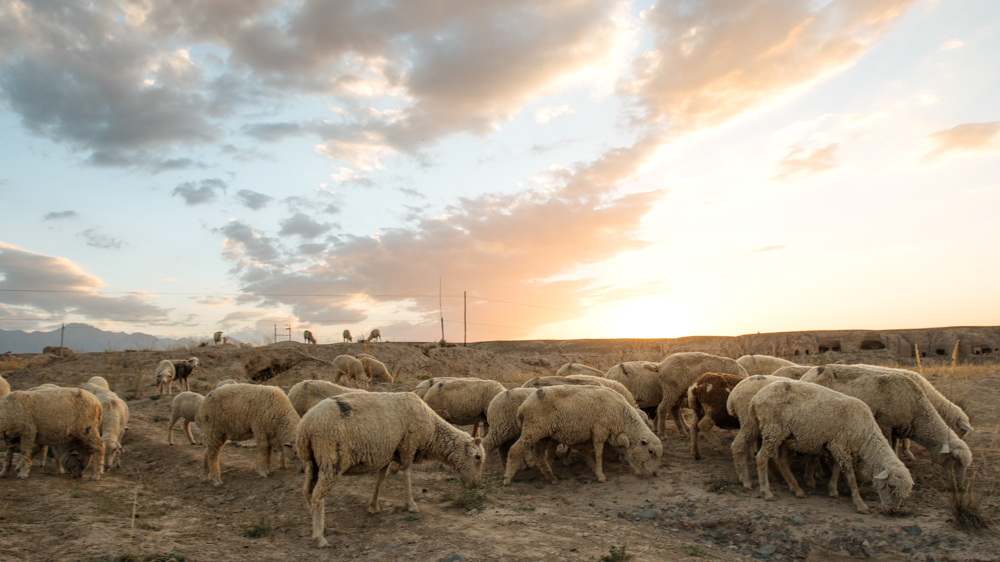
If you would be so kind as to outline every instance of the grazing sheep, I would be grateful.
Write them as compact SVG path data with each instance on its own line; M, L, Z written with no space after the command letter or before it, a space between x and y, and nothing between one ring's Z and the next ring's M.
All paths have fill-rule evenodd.
M345 329L343 332L343 341L348 342L352 342L353 340L351 333L349 329Z
M168 394L172 396L172 386L175 374L174 364L169 360L161 360L157 365L155 369L156 389L158 395Z
M173 429L175 425L179 420L183 420L183 429L191 445L197 444L192 435L190 426L192 422L197 423L199 408L204 400L203 396L195 392L185 391L178 394L173 400L171 407L171 413L168 428L168 443L173 446Z
M814 367L809 366L794 365L796 366L787 366L779 368L769 375L773 376L798 380L807 372Z
M98 387L104 389L102 390L110 391L110 387L107 381L104 377L100 376L92 376L87 382L87 383Z
M640 408L656 408L662 400L662 387L656 371L658 364L653 362L639 361L634 361L617 364L606 373L606 378L622 383L632 394Z
M124 451L121 441L127 428L129 417L129 406L113 392L105 390L97 392L92 392L98 399L102 408L101 437L105 444L105 454L104 458L105 470L109 470L114 466L121 467L121 455ZM85 385L93 387L93 384L85 383Z
M361 362L364 370L369 380L374 380L378 382L389 383L393 382L394 380L385 364L384 364L372 355L361 353L357 357Z
M220 331L217 331L213 336L214 346L218 346L221 344L224 332Z
M662 454L661 442L620 394L604 387L561 385L539 389L526 398L518 410L516 419L521 428L521 435L509 450L504 477L504 486L509 485L518 468L526 450L535 447L536 463L552 484L557 482L550 465L557 443L568 445L592 444L595 460L594 473L599 482L607 482L602 467L604 443L625 449L625 457L637 474L656 475Z
M464 377L435 377L430 379L424 380L417 385L412 392L422 399L423 399L427 392L435 383L451 380L460 380Z
M679 410L684 404L689 386L702 374L709 372L747 376L746 371L735 360L699 352L685 352L672 355L663 360L656 368L662 391L662 398L656 410L656 424L659 436L665 435L667 414L672 416L679 433L688 436L688 428Z
M308 344L317 344L317 342L313 335L311 331L307 330L305 330L303 335L304 337L304 342Z
M776 357L765 355L744 355L737 359L737 363L743 367L749 376L758 375L772 375L777 370L783 367L789 367L798 366L796 363Z
M0 476L10 474L15 446L20 447L21 455L18 478L28 478L36 445L45 446L61 445L76 439L93 455L97 457L91 479L98 480L103 473L104 467L105 444L101 437L102 410L99 400L92 394L83 390L48 386L27 391L14 391L0 399L0 446L6 447L6 457Z
M838 497L837 480L841 469L845 472L856 509L860 513L869 513L869 509L858 492L858 476L863 480L871 479L884 511L894 513L912 489L913 481L908 471L889 445L870 410L861 400L812 383L790 380L783 380L760 389L751 401L745 427L755 438L760 437L762 444L756 458L761 489L765 499L773 501L774 497L769 489L767 463L782 445L794 451L813 455L830 454L835 463L829 491L831 497ZM801 498L806 496L782 462L779 467L794 493Z
M691 429L691 451L696 460L701 458L698 439L699 431L705 432L717 447L721 447L721 443L712 431L713 425L722 429L739 429L739 419L729 414L727 410L727 401L733 388L746 377L735 375L712 373L706 373L697 378L688 390L687 406L695 412L695 421Z
M638 407L637 403L631 392L621 383L617 381L604 378L584 375L574 375L561 377L557 376L545 377L537 377L522 384L522 388L540 388L548 386L565 385L603 386L619 393L628 401L631 406Z
M68 472L73 478L82 478L83 473L90 464L92 460L92 453L78 440L74 439L67 443L59 445L55 445L51 447L36 445L35 450L36 455L41 451L43 455L42 464L43 467L45 461L44 457L46 449L50 449L57 466L57 470L59 474L64 474Z
M299 468L301 464L295 456L293 447L295 430L300 418L286 395L278 387L246 384L232 384L210 391L199 409L197 420L205 447L203 480L210 481L216 486L221 486L219 455L226 442L255 439L258 450L258 471L263 478L271 474L271 452L273 447L282 451L282 466L286 465L285 459L291 457Z
M498 454L502 466L506 468L508 452L513 443L520 437L521 429L516 420L517 410L527 397L534 393L536 388L522 388L509 389L498 394L491 400L487 410L486 418L489 431L483 442L484 449L487 458L495 450Z
M404 476L404 485L407 507L410 512L419 511L411 490L411 465L426 460L441 462L458 473L468 489L477 486L481 480L486 457L479 438L473 438L444 421L418 398L410 393L367 393L355 392L322 401L304 416L297 432L296 448L307 469L303 493L313 521L312 538L318 547L329 546L325 538L325 498L342 474L353 475L378 472L375 491L369 507L370 513L379 513L379 494L392 462L398 462Z
M568 363L559 368L555 375L561 377L573 375L587 375L599 377L606 377L604 372L589 366L578 363Z
M726 403L727 413L739 421L740 429L730 446L737 474L745 489L752 490L753 486L749 474L749 467L752 455L757 451L756 436L743 429L748 420L750 402L760 389L768 385L787 379L771 375L754 375L742 380L731 390Z
M0 397L5 396L10 393L10 387L8 382L0 375Z
M350 392L357 392L361 390L342 386L322 380L306 380L298 383L292 387L288 393L288 397L296 412L301 416L322 400Z
M199 366L199 360L194 357L184 360L170 360L174 367L174 376L175 380L179 380L179 388L182 387L184 391L190 391L188 380L188 378Z
M803 376L802 381L815 383L861 400L871 409L875 419L886 438L892 441L902 438L909 438L926 448L930 452L932 461L954 472L957 485L962 488L965 483L965 474L972 461L972 455L968 446L948 426L935 409L918 383L902 373L890 371L880 371L846 365L828 365L812 371Z
M214 388L218 388L231 384L237 384L237 382L239 382L234 379L228 379L217 382L214 386Z
M375 327L371 332L366 341L370 342L375 341L381 341L382 337L379 329Z
M338 384L343 376L348 380L354 380L357 384L365 375L364 366L360 360L354 357L347 355L339 355L333 359L333 366L335 370L334 377L334 382Z
M474 425L472 436L479 437L479 425L487 421L486 415L490 402L496 395L505 391L504 385L496 381L472 378L443 381L439 380L428 390L423 399L434 411L446 421L455 425Z

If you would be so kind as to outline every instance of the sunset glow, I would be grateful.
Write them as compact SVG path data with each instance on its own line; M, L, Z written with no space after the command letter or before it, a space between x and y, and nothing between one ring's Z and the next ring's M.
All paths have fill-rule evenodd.
M240 341L265 342L277 324L311 330L323 344L376 328L393 341L436 341L457 341L726 335L788 330L996 324L1000 193L1000 4L988 0L748 1L433 2L350 3L311 1L292 3L41 3L0 0L0 195L6 212L0 228L0 330L39 330L65 321L171 337L204 337L220 329Z

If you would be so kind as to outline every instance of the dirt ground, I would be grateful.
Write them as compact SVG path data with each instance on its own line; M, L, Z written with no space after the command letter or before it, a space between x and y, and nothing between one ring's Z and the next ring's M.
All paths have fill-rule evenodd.
M0 479L0 560L321 560L355 558L378 560L602 560L624 547L631 560L838 560L865 556L883 560L999 560L1000 542L996 535L962 533L953 523L942 469L931 463L925 450L914 444L917 461L908 464L916 482L903 516L881 515L874 492L864 494L873 514L858 515L843 484L839 500L826 497L825 488L808 490L809 498L796 499L781 482L772 485L777 501L767 502L738 485L730 454L703 442L701 461L692 459L689 443L669 425L659 477L636 477L626 464L604 463L608 482L600 485L581 459L555 466L559 484L549 484L536 469L521 470L510 487L502 487L497 457L490 458L485 485L470 493L456 476L432 462L414 468L414 490L420 513L406 512L400 476L390 476L381 497L383 513L367 514L375 476L343 477L327 500L328 551L314 548L302 492L303 476L290 467L265 480L256 474L254 448L230 443L221 454L223 487L201 483L202 447L189 445L178 424L173 447L166 443L171 397L154 397L153 368L158 360L199 357L202 367L192 378L192 389L206 394L217 381L229 378L286 386L307 378L330 378L330 362L337 354L363 352L361 344L305 345L284 343L253 349L197 348L192 350L90 353L60 360L45 356L25 357L28 367L3 373L15 391L48 382L71 387L102 374L129 406L131 414L121 469L113 469L97 482L57 474L53 465L33 469L28 480ZM396 343L375 344L368 349L398 374L397 384L376 390L408 390L429 376L473 376L497 379L510 388L572 360L606 368L621 360L659 360L661 349L619 342L582 347L564 342L495 342L462 348ZM966 437L975 457L976 487L991 507L997 500L1000 370L972 381L930 377L932 383L967 409L977 430ZM728 432L717 432L728 446Z

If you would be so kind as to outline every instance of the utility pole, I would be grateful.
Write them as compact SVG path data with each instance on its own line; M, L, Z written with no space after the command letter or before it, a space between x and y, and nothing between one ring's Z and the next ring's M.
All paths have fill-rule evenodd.
M444 342L445 340L444 332L443 309L443 299L442 294L443 290L442 279L439 275L439 308L441 331L441 341Z
M63 357L64 339L65 327L65 323L63 321L62 325L60 343L60 350L59 355L61 359Z
M463 291L463 328L464 332L463 337L463 347L467 347L467 291Z
M274 327L274 343L277 343L277 325L275 322Z

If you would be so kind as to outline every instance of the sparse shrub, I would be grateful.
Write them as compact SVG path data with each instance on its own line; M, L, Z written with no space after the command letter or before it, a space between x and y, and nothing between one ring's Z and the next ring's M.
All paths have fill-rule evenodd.
M681 547L681 551L690 556L701 557L707 557L707 552L701 547L697 545L684 545Z
M493 488L493 480L490 476L483 479L479 486L471 489L463 489L459 494L452 496L446 496L445 499L451 503L452 507L459 508L468 511L475 509L480 511L487 505L492 502Z
M618 547L614 546L610 547L610 554L601 557L602 562L621 562L629 559L631 555L627 553L627 545L622 545Z
M268 535L273 531L271 521L262 516L259 523L244 530L243 535L244 537L253 538L260 538Z

